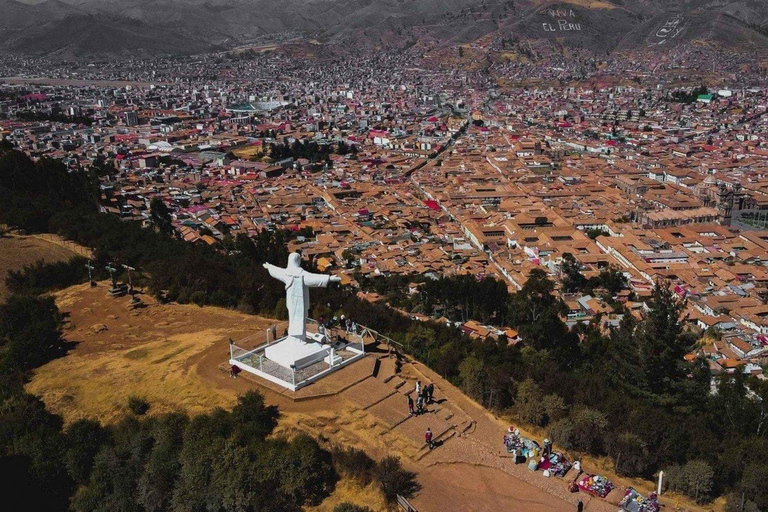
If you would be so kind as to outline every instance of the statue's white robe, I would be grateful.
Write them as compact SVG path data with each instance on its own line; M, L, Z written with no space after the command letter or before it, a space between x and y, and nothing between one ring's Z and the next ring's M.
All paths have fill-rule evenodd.
M331 276L311 273L300 268L280 268L268 263L267 268L269 273L272 277L285 283L286 295L286 303L289 315L288 335L305 341L306 331L306 321L309 311L309 287L327 287Z

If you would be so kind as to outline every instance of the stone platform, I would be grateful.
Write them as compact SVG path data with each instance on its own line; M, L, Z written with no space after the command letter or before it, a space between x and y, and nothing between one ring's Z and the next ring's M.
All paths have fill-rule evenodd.
M305 342L291 337L284 337L272 343L268 343L249 351L240 348L232 343L229 364L237 367L246 372L283 387L291 391L295 391L324 377L365 356L364 342L361 338L357 344L353 339L337 341L331 344L327 344L316 341Z

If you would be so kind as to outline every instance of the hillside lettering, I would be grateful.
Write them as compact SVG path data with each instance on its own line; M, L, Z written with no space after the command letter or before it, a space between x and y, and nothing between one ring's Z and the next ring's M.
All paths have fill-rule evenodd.
M544 22L542 25L545 32L570 31L581 31L581 27L580 23L576 23L570 22L564 19L558 19L556 25L551 24L553 23Z

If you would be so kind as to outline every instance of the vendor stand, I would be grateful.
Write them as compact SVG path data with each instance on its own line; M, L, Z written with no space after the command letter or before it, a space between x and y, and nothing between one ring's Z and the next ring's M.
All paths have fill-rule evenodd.
M509 434L504 436L504 444L508 453L519 453L526 458L531 457L538 457L540 451L540 447L536 441L528 439L519 435Z
M615 486L607 478L597 475L586 474L578 483L579 490L596 497L605 498Z
M624 497L619 504L624 512L659 512L660 508L656 493L652 493L646 498L644 497L633 488L629 487L627 489Z
M554 452L548 458L542 456L542 460L538 463L538 469L548 471L551 476L563 477L571 468L571 464L561 452Z

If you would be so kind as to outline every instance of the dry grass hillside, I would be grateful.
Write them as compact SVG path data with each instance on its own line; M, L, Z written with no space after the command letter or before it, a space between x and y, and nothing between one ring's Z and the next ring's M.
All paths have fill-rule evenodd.
M238 338L254 332L260 332L273 323L266 319L219 308L202 308L192 305L163 305L146 296L142 296L147 307L131 312L128 297L115 299L107 297L108 283L102 282L94 289L86 284L75 286L55 294L61 311L67 314L65 338L78 344L66 357L51 362L37 370L28 387L29 391L42 397L52 411L62 415L67 422L86 417L110 422L124 414L128 397L132 395L142 396L152 404L152 411L157 413L178 410L195 413L208 411L214 407L229 407L236 401L237 392L210 387L197 375L199 358L208 351L218 352L222 361L227 359L228 337Z
M50 263L61 261L66 261L78 254L64 247L37 237L27 236L6 235L0 238L0 303L9 294L4 280L10 270L20 270L23 266L31 264L41 259Z

